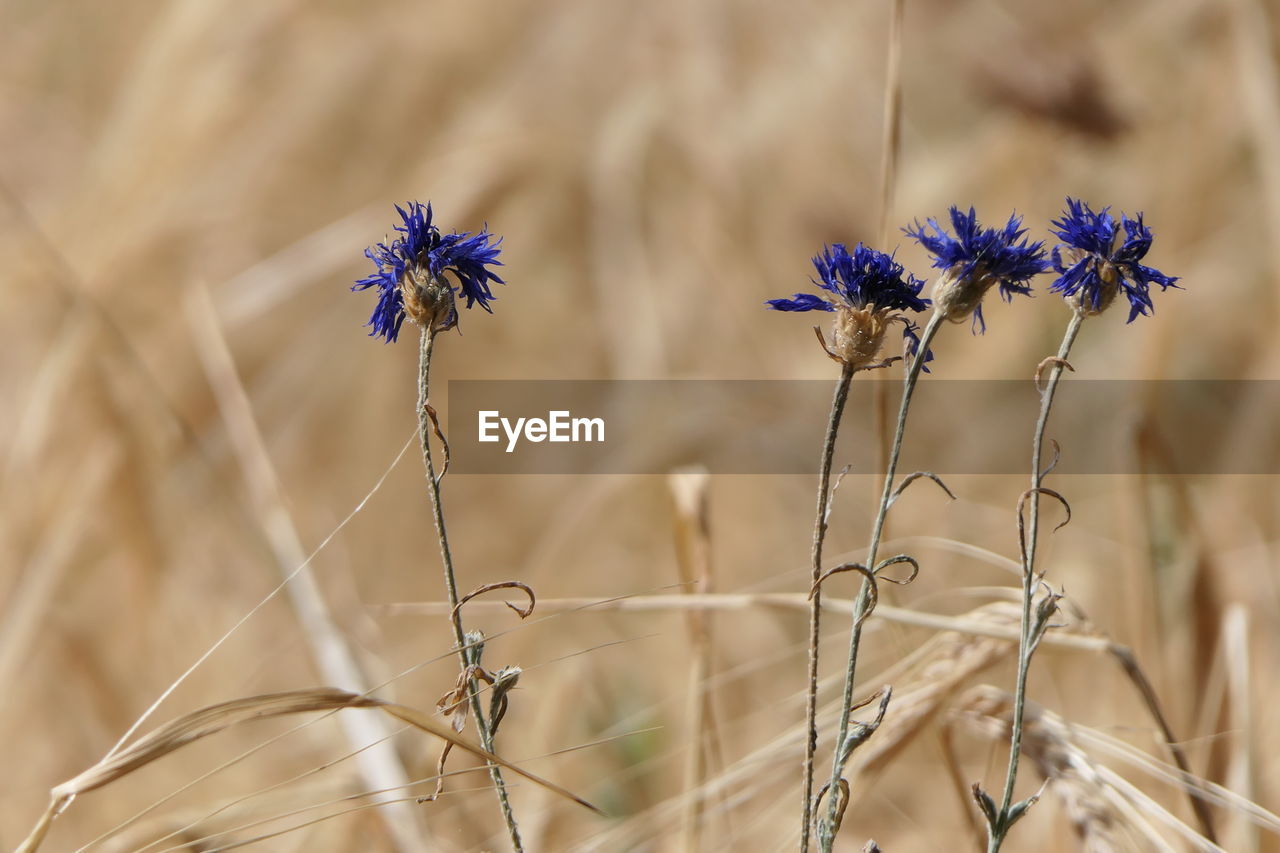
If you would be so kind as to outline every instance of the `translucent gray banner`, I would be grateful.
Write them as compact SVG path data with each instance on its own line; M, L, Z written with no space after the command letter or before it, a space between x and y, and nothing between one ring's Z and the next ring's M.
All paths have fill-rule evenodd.
M449 381L448 432L454 474L664 474L679 466L702 465L714 474L803 474L815 471L834 386L834 381L680 380ZM1112 381L1063 379L1047 434L1062 447L1057 474L1126 474L1153 472L1184 475L1280 473L1280 381ZM916 391L906 432L901 471L927 470L942 474L1026 474L1039 396L1031 381L924 380ZM850 465L852 474L879 472L876 398L883 393L889 420L896 416L902 383L858 377L853 383L835 457L836 467Z

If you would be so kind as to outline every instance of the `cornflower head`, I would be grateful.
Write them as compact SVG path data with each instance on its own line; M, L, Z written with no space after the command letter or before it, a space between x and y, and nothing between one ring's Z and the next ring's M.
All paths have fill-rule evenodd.
M933 219L926 220L931 233L917 222L902 230L933 255L933 266L943 271L934 284L932 294L935 309L951 322L961 322L972 314L974 330L980 333L986 328L982 310L982 298L995 285L1006 302L1015 294L1030 295L1029 279L1048 269L1042 242L1027 243L1020 216L1012 215L1003 228L981 228L972 207L966 213L954 206L949 209L954 237Z
M491 314L490 302L496 298L489 287L489 282L506 283L488 267L499 266L500 238L495 240L486 227L474 235L469 232L444 234L434 225L431 205L413 201L405 209L395 206L403 224L394 226L399 235L388 243L380 242L366 249L365 254L377 267L377 271L354 283L353 292L377 287L378 301L367 325L372 327L371 336L382 336L388 343L396 340L405 317L422 326L439 332L457 326L456 293L460 292L469 308L476 304Z
M1106 207L1096 213L1084 202L1067 197L1067 207L1061 218L1052 222L1052 232L1063 242L1052 250L1053 268L1060 275L1050 287L1051 291L1062 293L1068 303L1085 316L1097 315L1110 306L1122 290L1130 303L1128 322L1154 311L1149 288L1154 283L1164 289L1175 287L1177 279L1140 263L1152 246L1152 231L1144 225L1141 211L1133 220L1122 213L1119 224Z
M768 299L765 304L773 310L798 312L817 310L835 313L832 347L824 347L832 358L857 370L883 365L874 363L879 355L887 328L892 322L902 322L909 352L913 341L918 342L915 326L901 311L919 312L929 305L929 300L919 297L924 282L910 274L892 257L858 243L851 254L845 245L838 243L823 249L822 253L811 260L819 276L813 283L827 294L796 293L793 299Z

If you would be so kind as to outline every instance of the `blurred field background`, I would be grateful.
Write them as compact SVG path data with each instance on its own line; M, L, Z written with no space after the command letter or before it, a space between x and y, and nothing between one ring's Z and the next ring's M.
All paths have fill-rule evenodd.
M18 844L57 785L94 763L175 678L278 583L283 564L316 548L372 489L414 432L415 333L388 347L364 336L373 297L347 291L369 269L361 250L391 230L394 202L432 199L442 226L503 234L506 280L492 317L472 312L440 344L434 378L835 378L803 318L766 313L760 301L806 288L810 257L825 241L876 242L888 2L472 2L14 2L0 7L0 264L0 390L0 848ZM1067 194L1145 214L1157 237L1150 261L1186 286L1157 296L1157 316L1125 326L1120 309L1088 323L1072 360L1079 378L1275 378L1280 371L1280 109L1275 4L1258 0L1048 4L907 0L903 63L903 148L892 225L970 204L991 224L1016 207L1039 238ZM499 604L466 611L491 636L485 661L526 667L499 737L500 752L608 809L604 820L520 783L514 801L532 850L792 850L797 829L805 612L761 607L710 613L708 778L700 840L689 840L689 661L698 658L686 612L583 610L518 624ZM1160 439L1177 424L1116 424L1118 452L1142 453L1149 476L1058 479L1076 518L1048 541L1043 564L1094 629L1134 649L1196 771L1267 810L1280 806L1276 478L1178 476L1161 465ZM463 588L518 578L547 599L680 592L677 541L708 549L719 593L807 592L814 477L716 477L706 484L706 542L659 477L447 477L444 496ZM887 749L857 778L841 849L875 838L893 852L970 849L972 808L956 792L943 757L950 749L961 777L998 791L1006 745L971 687L1012 688L1009 645L875 620L862 673L867 689L892 680L903 716L877 733ZM1180 787L1121 760L1119 745L1168 761L1135 689L1109 655L1045 646L1032 673L1031 699L1065 720L1084 761L1014 830L1008 850L1194 850L1142 798L1196 826ZM433 660L377 694L428 710L457 677L445 618L383 606L444 598L420 461L411 448L365 507L314 558L314 578L372 683ZM164 845L204 851L361 804L358 798L245 829L255 821L355 794L367 787L350 759L245 800L240 798L346 756L344 730L330 718L295 732L184 792L90 849L131 850L188 825ZM924 568L892 604L952 616L1009 598L1018 478L952 478L955 503L925 485L896 505L889 532ZM259 843L268 850L407 850L391 825L426 827L422 850L502 850L498 813L480 773L453 778L441 800L388 814L361 809ZM290 598L277 595L166 700L151 723L234 697L324 684ZM75 850L293 721L232 730L77 799L55 824L43 850ZM1027 378L1057 343L1068 314L1054 296L988 306L986 337L948 327L936 344L938 377ZM873 480L854 472L836 500L827 559L856 559L867 537ZM1223 849L1280 850L1275 819L1235 805L1214 807ZM406 731L395 742L409 778L432 776L438 743ZM1275 428L1273 411L1231 411L1241 443ZM836 674L848 623L828 616L823 673ZM955 431L1001 429L1028 445L1031 424L973 424ZM904 243L899 258L926 276L924 254ZM874 432L872 413L850 412L845 428ZM1021 791L1038 787L1037 761L1025 762Z

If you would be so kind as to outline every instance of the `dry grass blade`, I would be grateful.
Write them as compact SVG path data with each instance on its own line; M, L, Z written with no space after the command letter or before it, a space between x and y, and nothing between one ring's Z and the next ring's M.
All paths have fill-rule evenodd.
M333 688L315 688L241 698L199 709L157 728L76 776L52 789L50 806L26 841L18 848L20 853L30 853L38 849L52 821L75 797L102 787L192 742L244 723L292 714L329 711L352 708L374 708L437 737L484 760L492 762L548 790L598 813L599 809L563 788L470 743L417 709Z
M356 751L349 751L342 755L327 759L300 772L255 789L239 793L231 799L200 809L187 809L142 820L189 788L183 786L153 802L142 812L137 813L82 845L75 853L96 849L108 839L112 839L110 846L102 849L146 853L165 843L186 839L189 843L196 835L231 820L260 815L273 803L307 791L310 786L323 784L316 778L356 757ZM337 713L340 709L317 716L278 735L266 739L248 751L220 764L188 783L190 787L215 775L255 751ZM363 792L347 795L351 798L376 796L385 792ZM156 826L169 828L160 835L155 830ZM409 725L396 730L396 735L409 730ZM411 780L412 785L425 780Z
M855 778L861 771L884 766L919 734L949 698L970 678L1013 654L1015 647L1004 639L958 631L949 631L931 638L913 656L918 663L898 678L894 701L875 737L862 746L854 756L848 776ZM964 622L1015 631L1018 618L1017 607L1009 603L1000 602L983 606L963 615Z
M1215 824L1212 813L1204 801L1204 782L1192 773L1189 762L1179 740L1175 736L1153 687L1140 666L1132 650L1118 644L1109 644L1108 651L1118 662L1142 699L1146 708L1159 729L1164 744L1168 749L1179 771L1182 783L1189 797L1191 806L1200 824L1202 834L1211 841L1216 839Z
M883 122L880 151L880 193L877 234L879 246L888 246L891 238L891 222L902 144L902 53L905 0L893 0L890 13L890 28L888 33L883 108ZM873 404L877 454L877 471L887 471L893 434L889 398L890 383L877 383ZM887 531L888 517L885 521ZM897 494L890 501L896 500Z
M1212 798L1204 782L1193 774L1184 751L1167 720L1158 697L1131 649L1091 632L1083 616L1076 615L1077 624L1072 631L1050 631L1040 641L1047 647L1108 654L1117 661L1141 698L1177 768L1179 780L1200 825L1200 832L1212 842L1215 838L1214 822L1206 801ZM646 595L599 599L579 598L542 600L542 609L554 611L592 609L640 612L685 609L712 609L735 610L760 607L802 610L808 604L805 595L763 592L759 594ZM972 636L1017 641L1016 621L999 618L996 604L956 617L882 605L872 614L879 619L905 625ZM904 692L898 697L895 719L922 724L936 711L938 683L926 678L921 693ZM918 541L954 546L957 552L982 557L997 565L1013 568L1018 564L992 553L948 540L913 536ZM441 602L384 605L391 612L428 614L448 612L448 605ZM854 601L828 598L822 601L823 610L852 614ZM891 728L878 739L887 745L899 739ZM1255 813L1256 806L1248 802L1239 805L1245 812ZM863 753L863 758L879 757L874 748ZM907 740L919 726L908 725ZM928 656L927 647L916 654ZM920 708L909 707L920 699ZM947 642L941 637L934 642ZM996 653L994 646L987 650Z
M373 686L347 638L333 616L328 603L310 568L294 569L306 563L306 551L290 511L247 392L240 379L233 356L222 330L210 294L202 285L190 287L186 307L194 341L232 445L264 535L273 552L296 615L308 641L313 660L324 681L355 693L368 693ZM374 742L380 745L358 753L357 763L371 789L394 789L406 785L410 777L389 739L386 722L375 717L365 720L348 717L342 720L346 736L354 750ZM377 813L387 825L399 851L423 850L423 839L431 836L415 809L388 803L388 808Z
M604 815L603 811L584 799L558 785L527 771L496 755L469 743L433 721L428 714L410 707L391 703L377 703L374 707L378 707L386 713L423 731L442 738L477 757L499 765L553 793L578 804L598 814Z
M1161 761L1128 743L1095 730L1080 728L1076 730L1077 740L1096 752L1115 758L1210 805L1219 807L1243 815L1256 826L1280 838L1280 816L1236 792L1216 783L1196 777L1189 780L1180 768Z
M862 785L861 774L879 771L916 737L946 702L973 675L1015 653L1018 615L1016 604L1004 602L982 606L961 617L936 617L949 620L943 634L931 638L912 654L912 665L876 674L876 680L895 683L894 699L874 737L860 746L851 759L846 776L852 786ZM749 799L756 784L799 758L804 735L801 727L789 729L745 755L706 782L701 797L725 797L727 805ZM673 797L630 817L578 849L595 851L639 848L659 831L655 828L674 824L683 805L683 797ZM784 819L784 811L759 809L754 824L738 825L738 839L758 841L768 826ZM802 608L804 596L794 593L790 607ZM851 613L853 601L837 602L843 612ZM856 792L848 803L856 809L862 801ZM786 842L786 849L795 849L798 832ZM834 703L823 713L833 713Z
M1252 688L1250 673L1251 652L1249 638L1249 617L1244 605L1234 604L1225 612L1223 623L1223 656L1227 662L1232 730L1237 734L1228 776L1228 787L1249 800L1255 797L1257 770L1255 759L1259 752L1250 699ZM1233 828L1232 849L1241 853L1256 853L1262 846L1256 825L1244 815L1240 815Z
M250 846L292 833L299 833L306 828L347 815L386 806L374 802L357 804L348 808L318 816L280 829L263 832L257 835L232 841L213 843L212 839L237 831L243 831L304 814L315 809L350 801L375 792L365 792L335 800L295 809L288 812L257 819L230 829L185 839L179 844L158 850L157 853L185 853L190 850L215 851L221 852ZM413 797L395 798L389 802L408 805L419 800ZM479 787L467 790L471 792L481 791L486 789Z
M902 81L901 65L905 0L892 0L886 71L880 171L880 195L878 235L880 245L888 245L890 237L890 224L901 149Z
M701 848L704 801L702 790L708 771L708 753L718 755L720 751L717 719L707 681L712 669L713 627L709 612L695 610L688 613L687 623L691 652L688 674L685 714L688 738L683 784L686 795L681 818L681 850L695 851ZM677 563L686 594L710 593L713 585L708 497L709 476L704 469L677 471L669 476L668 484L673 498Z
M687 593L620 596L606 599L587 597L543 599L539 601L540 612L611 611L640 613L685 610L717 610L730 611L756 609L804 610L808 605L808 595L801 593L719 593L705 594ZM1016 641L1018 637L1017 627L1005 625L989 619L974 619L971 615L951 616L879 604L871 617L870 622L878 620L938 631L951 631ZM1115 645L1104 637L1081 634L1051 632L1044 637L1044 646L1096 652L1110 652ZM404 602L376 605L377 609L389 614L420 615L447 614L452 607L446 602ZM854 600L827 598L822 601L823 611L850 615L854 612ZM491 610L505 607L505 603L475 601L468 608Z
M1055 714L1029 704L1026 710L1022 751L1033 762L1044 779L1054 782L1051 789L1063 804L1085 852L1092 853L1134 848L1133 838L1141 839L1144 849L1175 850L1147 818L1152 818L1177 832L1198 850L1219 851L1223 849L1177 819L1145 793L1095 761L1079 746L1073 733L1074 727ZM954 712L957 718L993 740L1007 739L1013 698L1003 691L985 685L973 689L958 702Z
M1055 782L1052 789L1062 803L1084 851L1094 853L1127 848L1125 821L1105 792L1105 785L1089 759L1060 732L1044 725L1041 717L1030 708L1022 746L1024 753L1032 759L1042 776ZM958 701L953 711L953 722L963 720L996 741L1007 737L1009 696L1003 692L985 685L973 689Z

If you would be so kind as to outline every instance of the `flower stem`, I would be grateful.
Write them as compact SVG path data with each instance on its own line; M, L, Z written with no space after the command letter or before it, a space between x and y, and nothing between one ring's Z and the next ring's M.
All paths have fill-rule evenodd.
M817 707L820 617L821 611L821 591L815 587L811 599L810 610L806 715L806 737L803 770L803 788L801 853L808 853L813 803L814 761L817 744ZM835 389L821 456L817 502L812 547L812 584L817 584L822 572L822 553L827 527L828 506L830 499L830 476L837 435L854 371L850 364L845 363Z
M455 573L443 513L440 484L436 475L430 440L432 425L428 410L430 365L436 331L429 327L424 327L421 335L418 386L418 412L420 439L429 492L444 571L445 584L451 609L450 620L461 669L465 672L470 662L462 619ZM518 827L510 803L504 780L498 765L489 762L488 771L494 785L513 851L522 853L523 847ZM477 680L471 677L468 684L470 710L475 721L482 747L489 752L494 752L494 737L487 715L482 711Z
M1022 740L1027 678L1034 647L1031 622L1036 579L1034 568L1039 519L1039 498L1043 477L1041 461L1044 435L1058 384L1067 358L1084 320L1084 314L1077 310L1068 325L1045 387L1041 394L1041 405L1032 443L1030 506L1026 537L1025 551L1022 555L1022 608L1013 719L1011 726L1011 744L1003 794L997 820L989 830L988 853L998 852L1012 823L1008 819L1012 803Z
M870 582L864 579L855 603L843 695L837 737L834 743L834 755L825 816L821 820L818 835L821 853L830 853L837 831L836 822L839 809L839 784L843 769L844 759L842 747L848 735L851 714L862 623L870 602ZM944 319L944 313L935 311L922 332L917 350L905 374L903 393L893 438L890 448L881 499L873 527L865 564L869 571L875 571L877 555L892 494L910 404L931 343Z

